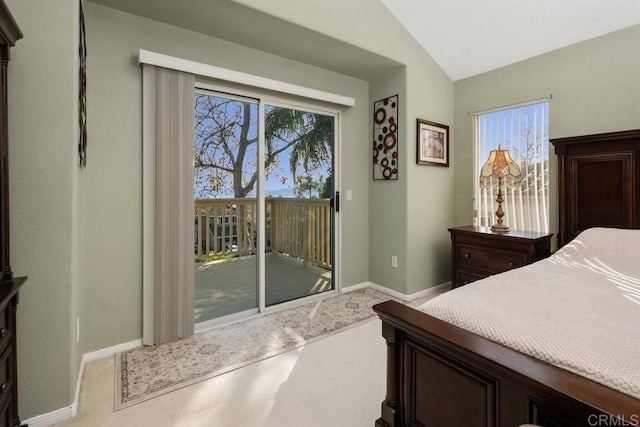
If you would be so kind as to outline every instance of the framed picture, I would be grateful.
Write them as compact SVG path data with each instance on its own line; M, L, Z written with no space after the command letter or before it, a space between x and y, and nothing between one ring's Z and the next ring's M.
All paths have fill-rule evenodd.
M417 164L442 166L449 167L449 126L436 123L420 119L417 119Z

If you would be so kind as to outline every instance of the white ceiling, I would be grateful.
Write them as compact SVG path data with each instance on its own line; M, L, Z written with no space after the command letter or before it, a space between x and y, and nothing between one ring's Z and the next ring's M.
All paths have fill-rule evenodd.
M566 46L640 23L640 0L381 0L387 7L453 80L458 80L488 71Z

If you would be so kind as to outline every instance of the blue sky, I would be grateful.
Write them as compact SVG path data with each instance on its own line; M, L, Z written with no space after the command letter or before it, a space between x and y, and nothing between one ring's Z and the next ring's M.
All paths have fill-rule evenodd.
M244 108L250 105L250 127L247 136L248 140L257 139L258 123L258 113L257 104L248 104L241 101L226 100L220 97L211 96L210 99L217 103L225 103L216 109L218 123L209 117L196 128L196 150L202 142L198 137L199 132L217 130L222 129L220 123L226 124L234 122L243 122L242 115L245 111ZM265 195L277 197L294 197L294 190L295 186L289 165L291 152L294 148L290 147L277 156L277 164L273 165L265 180ZM219 174L221 183L220 188L212 197L234 197L232 186L232 177L231 173L209 172L196 168L196 178L203 177L208 173ZM257 144L252 144L247 148L243 164L243 183L247 182L256 171L257 163ZM324 181L331 166L330 164L325 164L307 174L302 166L297 166L297 176L310 176L313 181ZM224 159L228 157L220 147L205 151L212 156L214 163L219 164L224 163ZM240 138L240 126L236 125L227 134L228 146L233 147ZM195 192L196 198L208 197L205 187L196 185ZM201 97L201 103L196 103L196 111L206 111L207 105ZM248 196L256 196L257 184ZM267 105L265 109L268 113L270 108L276 108ZM237 147L234 152L237 159ZM286 142L280 142L281 147Z
M490 150L495 150L500 143L502 149L509 149L515 161L520 162L516 156L519 150L525 150L527 146L526 141L528 137L529 147L535 138L542 150L536 152L534 157L529 158L529 162L539 162L548 159L548 143L541 144L541 139L548 142L548 103L545 101L536 103L518 108L513 108L480 114L477 117L480 122L479 131L479 147L478 160L482 161L488 159ZM531 151L530 156L534 156Z

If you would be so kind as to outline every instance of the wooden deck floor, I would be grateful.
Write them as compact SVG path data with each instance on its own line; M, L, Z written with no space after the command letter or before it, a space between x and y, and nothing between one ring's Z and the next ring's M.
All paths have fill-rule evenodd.
M257 256L251 256L195 265L195 321L200 322L255 308L257 307L257 273ZM305 267L301 260L284 255L265 254L266 283L266 305L268 306L332 289L331 271L315 266Z

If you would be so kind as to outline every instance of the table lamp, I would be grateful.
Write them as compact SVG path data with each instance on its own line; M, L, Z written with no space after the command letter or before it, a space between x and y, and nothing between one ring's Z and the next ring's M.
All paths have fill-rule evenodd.
M480 175L480 189L486 189L497 188L498 192L496 202L499 204L496 212L497 222L490 229L495 232L508 232L509 228L503 221L504 212L501 205L504 201L502 191L502 187L516 188L520 185L522 178L520 169L511 157L508 150L502 150L499 145L497 150L491 150L489 158L483 166Z

